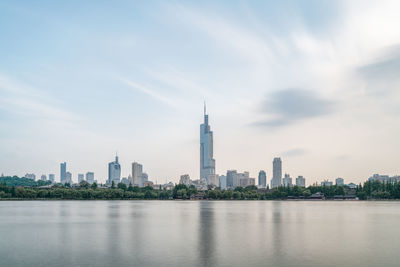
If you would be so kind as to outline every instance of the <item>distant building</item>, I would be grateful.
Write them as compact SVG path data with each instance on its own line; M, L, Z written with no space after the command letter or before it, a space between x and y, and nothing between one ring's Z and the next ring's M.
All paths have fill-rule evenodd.
M218 186L219 182L219 178L218 174L209 174L207 180L207 184L210 185Z
M285 174L284 178L283 179L283 185L286 187L292 187L292 179L289 174Z
M143 173L143 169L142 165L136 162L133 162L132 165L132 185L135 186L143 187L143 181L142 177Z
M132 184L133 187L133 179L131 174L129 174L128 177L128 185L131 184Z
M229 188L244 187L250 185L255 185L255 179L249 177L249 172L238 173L236 170L229 170L227 171L226 180L226 187Z
M118 157L116 154L115 161L109 163L108 166L108 179L107 183L111 185L113 181L116 186L120 181L121 171L121 167L118 161Z
M179 184L183 184L187 186L189 186L191 182L190 180L190 176L187 174L183 174L185 175L181 175L180 178Z
M93 184L95 182L94 177L94 172L87 172L86 175L86 180L89 184Z
M84 174L78 174L78 183L80 183L84 181Z
M267 179L266 176L266 172L264 170L260 170L259 174L258 175L258 184L260 188L266 188Z
M347 186L350 188L348 189L356 189L357 187L357 185L353 183L349 183Z
M24 178L25 176L25 178L35 180L36 178L35 174L31 173L33 174L26 173L28 174L25 174Z
M211 184L208 178L215 178L215 176L209 176L211 175L215 175L215 160L213 157L213 133L210 128L208 120L208 116L206 113L206 107L204 103L204 123L200 125L200 180L203 179L207 180L207 184ZM213 180L214 184L217 182Z
M55 180L55 175L53 174L49 174L49 182L50 180L53 184Z
M66 175L66 162L62 163L60 165L60 181L63 185L65 183Z
M126 185L129 186L129 179L125 177L124 176L121 180L121 184L122 183Z
M148 181L148 174L144 172L142 174L142 180L143 184Z
M41 174L41 179L39 180L46 181L47 179L47 177L44 173L42 176Z
M227 188L234 188L233 179L233 178L237 172L236 170L228 170L227 173L226 178L227 176Z
M400 182L400 176L393 176L389 177L389 175L383 175L375 174L367 179L370 181L379 181L383 183L391 183Z
M302 176L298 176L296 179L296 185L301 187L305 187L305 178Z
M66 172L65 178L64 180L64 184L67 183L72 184L72 174L70 172Z
M144 185L144 187L148 186L153 187L153 185L154 185L152 181L145 181L143 185Z
M271 180L271 188L273 188L281 186L282 182L282 163L281 159L277 157L278 158L274 158L273 163L273 176Z
M333 184L333 182L327 180L323 180L325 181L321 182L321 186L332 186Z
M221 190L226 190L227 188L227 177L224 175L220 175L219 178L219 186Z
M344 179L342 178L336 178L336 180L335 181L337 186L344 186Z

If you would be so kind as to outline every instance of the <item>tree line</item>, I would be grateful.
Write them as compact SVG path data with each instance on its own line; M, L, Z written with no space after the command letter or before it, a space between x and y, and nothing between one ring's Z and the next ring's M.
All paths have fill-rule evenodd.
M368 181L354 189L350 189L346 186L321 186L313 185L305 188L296 186L288 187L283 186L269 190L260 190L256 186L238 187L232 190L222 190L218 187L199 192L193 185L189 186L178 184L174 188L169 190L160 188L156 189L149 186L141 188L130 185L128 186L122 183L112 184L110 188L99 187L96 183L90 184L84 181L77 186L72 187L68 184L63 185L57 184L47 188L42 188L40 180L31 186L32 181L26 181L29 185L21 186L19 185L21 181L16 182L14 177L5 180L3 176L0 180L0 199L62 199L91 200L100 199L104 200L115 199L156 199L160 200L177 199L189 199L193 198L200 199L225 200L268 200L293 198L306 199L318 192L323 194L327 199L331 199L335 196L342 196L346 194L355 194L360 200L371 199L400 199L400 182L384 183L377 181Z

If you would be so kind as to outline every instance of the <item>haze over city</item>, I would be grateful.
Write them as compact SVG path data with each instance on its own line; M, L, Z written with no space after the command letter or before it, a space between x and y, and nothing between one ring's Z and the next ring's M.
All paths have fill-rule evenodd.
M203 122L203 102L207 101L207 108L214 135L214 157L216 161L216 173L225 174L227 170L249 171L252 178L257 176L260 169L267 171L268 182L272 176L272 159L281 156L283 172L295 177L303 174L308 183L341 177L350 182L363 182L374 173L398 174L399 143L400 53L400 3L396 1L309 1L305 4L282 2L249 3L245 2L140 2L121 1L117 3L78 2L69 1L55 5L50 2L1 1L0 10L0 173L22 176L26 173L46 174L51 173L59 174L60 163L66 161L73 175L93 171L99 181L106 182L108 164L118 152L123 178L131 174L131 164L135 161L142 163L151 180L161 182L168 180L178 182L180 175L187 173L194 179L199 179L199 124Z

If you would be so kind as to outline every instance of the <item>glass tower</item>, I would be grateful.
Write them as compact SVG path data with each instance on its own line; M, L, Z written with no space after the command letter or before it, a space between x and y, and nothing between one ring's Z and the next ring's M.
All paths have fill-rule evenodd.
M209 184L209 176L215 174L215 160L213 157L213 133L210 129L210 126L208 122L208 116L206 113L206 106L204 103L204 123L200 125L200 179L205 179Z

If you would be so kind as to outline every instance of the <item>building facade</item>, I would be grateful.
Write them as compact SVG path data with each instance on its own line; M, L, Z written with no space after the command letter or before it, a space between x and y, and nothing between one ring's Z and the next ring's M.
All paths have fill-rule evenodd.
M271 180L271 188L273 188L281 186L282 182L282 163L281 159L277 157L278 158L274 158L273 163L273 176Z
M261 188L266 188L267 180L266 176L266 172L264 170L260 170L259 174L258 175L258 186Z
M336 178L335 182L337 186L344 186L344 179L342 178Z
M108 166L108 179L107 183L111 185L113 181L116 186L120 181L121 171L121 167L118 160L118 156L116 154L115 161L109 163Z
M53 184L55 180L55 175L53 174L49 174L49 182L50 180Z
M296 185L301 187L305 187L305 178L302 176L298 176L296 179Z
M183 174L185 175L181 175L180 178L179 184L183 184L187 186L189 186L191 182L190 180L190 176L187 174Z
M292 179L289 174L285 174L284 178L283 179L283 185L286 187L292 187Z
M143 169L142 165L136 162L133 162L132 165L132 185L135 186L143 187L143 181L142 177L143 173Z
M66 175L66 162L62 163L60 165L60 181L63 185L65 183Z
M200 125L200 180L205 179L209 184L210 175L215 175L215 160L213 157L213 133L210 128L208 120L208 116L206 113L206 107L204 104L204 123Z
M227 188L227 177L224 175L220 175L219 178L219 186L221 190L226 190Z
M84 174L78 174L78 183L80 183L84 181Z
M94 177L94 172L87 172L86 175L86 180L89 184L93 184L95 182Z

